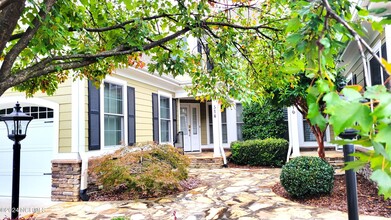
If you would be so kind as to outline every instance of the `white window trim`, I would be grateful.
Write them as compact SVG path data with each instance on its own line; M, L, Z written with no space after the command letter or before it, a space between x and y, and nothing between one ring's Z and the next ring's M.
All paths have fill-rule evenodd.
M158 91L158 116L159 120L158 124L159 132L159 143L162 144L169 144L173 145L173 124L172 107L173 109L172 102L172 94L162 91ZM170 129L169 142L162 142L161 139L161 130L160 125L161 121L160 114L160 97L162 96L166 98L170 98L169 99L170 112L169 110L170 118Z
M100 87L100 123L101 127L100 131L101 151L104 150L111 150L116 149L122 146L126 146L128 142L128 120L127 114L128 116L127 108L127 82L110 76L106 76L106 77L102 82L101 86ZM105 146L104 133L105 129L104 128L104 83L110 83L122 86L123 98L123 112L124 122L123 127L124 125L123 132L123 144L121 145Z

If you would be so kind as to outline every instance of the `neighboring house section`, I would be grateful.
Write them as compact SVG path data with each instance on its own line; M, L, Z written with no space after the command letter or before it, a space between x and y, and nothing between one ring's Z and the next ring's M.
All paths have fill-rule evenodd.
M107 76L97 87L92 81L70 79L60 85L54 96L48 96L42 93L35 94L33 98L25 98L25 94L11 90L7 91L0 99L0 115L9 114L17 101L22 105L23 111L35 116L28 129L26 139L22 141L21 190L21 197L50 197L54 200L65 201L77 201L81 193L85 192L87 180L88 158L115 151L118 147L150 142L180 146L188 153L212 150L217 158L222 156L223 148L229 148L231 142L241 138L241 107L239 103L231 108L221 111L219 103L215 101L201 102L190 96L183 89L184 85L188 85L191 81L184 77L176 79L166 76L157 76L140 69L129 68L116 70L115 74ZM1 124L0 145L0 180L7 186L0 189L0 196L10 196L11 189L12 141L8 141L5 129L5 125ZM31 191L31 184L34 184L35 191Z

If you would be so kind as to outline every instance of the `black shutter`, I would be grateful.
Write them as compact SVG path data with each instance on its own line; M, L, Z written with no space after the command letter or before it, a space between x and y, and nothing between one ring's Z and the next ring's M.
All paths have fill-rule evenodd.
M127 87L127 98L128 118L128 142L129 146L132 146L136 141L136 130L135 111L135 89L132 87Z
M378 85L382 84L380 72L380 65L374 57L372 57L369 63L370 67L370 74L372 85ZM378 51L376 54L378 56L380 55Z
M89 141L88 150L99 150L100 148L100 97L100 93L99 89L96 88L90 80L88 83L88 114L89 136Z
M158 100L158 95L154 93L152 93L152 110L153 128L153 141L157 143L159 143L159 117Z
M177 133L177 99L172 99L172 106L173 128L173 143L176 143Z

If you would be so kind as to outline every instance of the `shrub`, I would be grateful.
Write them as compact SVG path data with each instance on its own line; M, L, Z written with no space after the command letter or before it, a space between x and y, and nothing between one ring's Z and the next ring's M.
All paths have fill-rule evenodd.
M258 103L252 103L243 106L243 128L242 132L244 140L256 139L277 138L283 138L288 140L288 123L284 119L284 108L275 105L271 100L267 100L262 105Z
M292 197L301 198L305 198L318 195L331 193L334 185L334 172L333 168L329 163L318 157L301 156L292 159L282 167L280 178L281 184L284 188Z
M252 140L232 142L231 145L231 150L232 154L230 159L233 163L241 165L264 166L282 166L286 160L289 142L284 139L271 139L259 140Z
M180 182L188 177L188 173L189 159L183 155L175 148L169 145L149 145L137 151L131 150L135 148L127 147L122 148L111 154L106 155L89 160L89 175L96 177L96 184L103 186L102 190L108 192L116 191L127 192L132 191L143 197L159 196L181 189Z

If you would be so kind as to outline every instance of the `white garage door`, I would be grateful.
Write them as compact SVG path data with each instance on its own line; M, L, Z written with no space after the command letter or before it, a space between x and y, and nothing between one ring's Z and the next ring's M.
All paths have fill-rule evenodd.
M29 124L26 138L20 142L21 144L21 166L20 189L20 197L51 197L51 162L53 151L54 140L53 117L53 110L49 108L34 106L29 106L27 107L23 107L23 111L27 114L34 116L34 118ZM0 196L11 196L12 186L12 173L13 151L13 141L9 140L7 136L7 130L4 122L0 122ZM7 114L13 109L0 109L0 115Z

